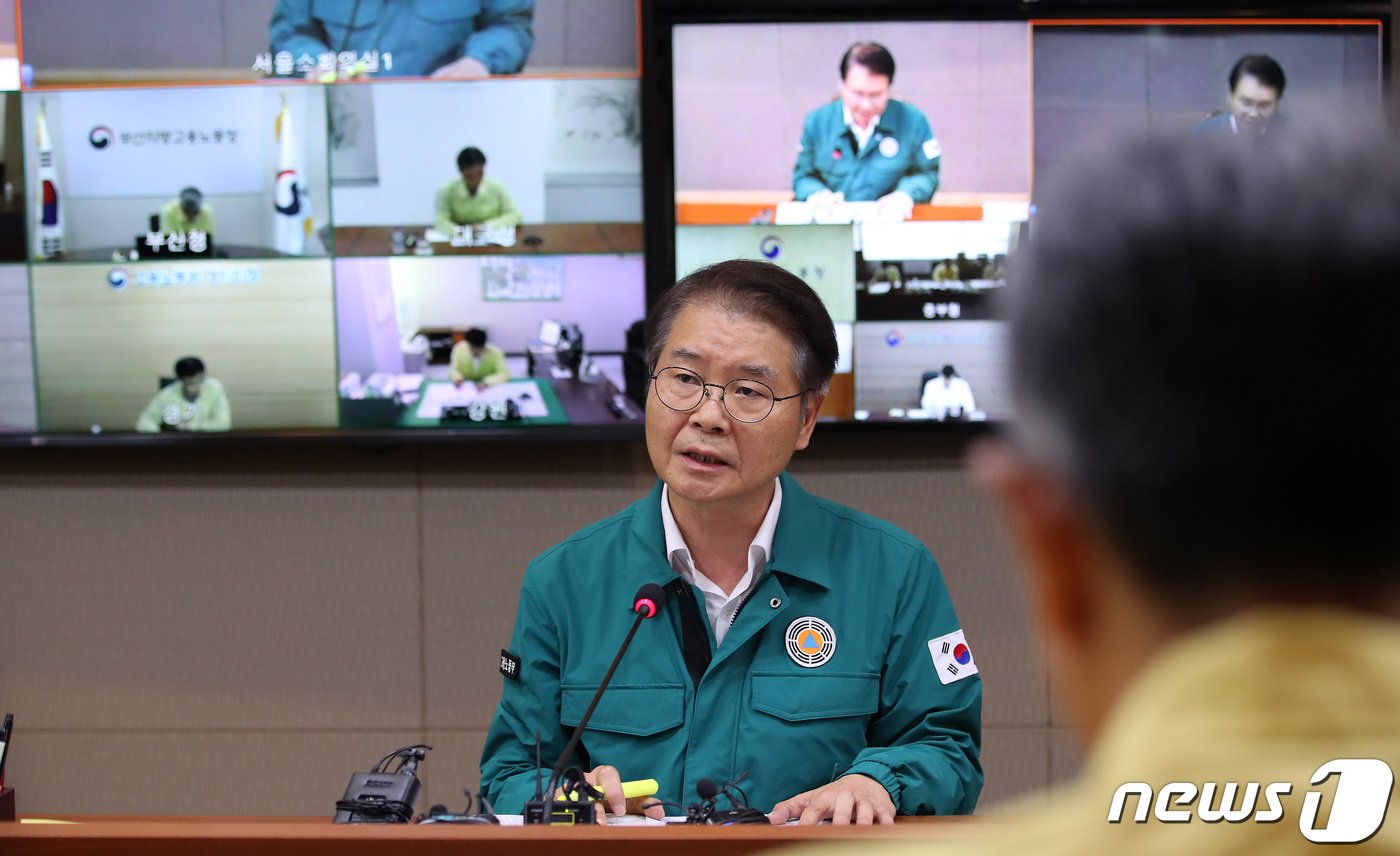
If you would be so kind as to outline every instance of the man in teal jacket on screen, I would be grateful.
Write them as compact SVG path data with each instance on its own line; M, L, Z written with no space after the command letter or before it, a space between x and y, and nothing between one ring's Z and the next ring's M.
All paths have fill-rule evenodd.
M269 26L270 50L275 53L284 52L316 61L322 53L377 52L380 66L375 76L428 76L444 78L470 78L519 72L526 62L533 44L534 0L320 0L277 0Z
M510 648L502 653L503 694L482 755L482 790L498 811L517 814L537 789L536 734L546 767L562 752L632 621L632 595L646 582L664 586L670 598L657 619L643 623L583 733L574 763L607 794L606 811L663 811L621 797L622 780L656 779L659 801L694 804L701 778L722 784L739 779L748 805L768 812L771 822L889 822L897 814L971 813L984 780L979 762L981 690L979 672L936 563L920 541L884 521L807 493L784 470L794 452L807 446L838 357L833 323L817 295L797 277L767 262L727 261L694 272L666 292L648 321L647 445L660 480L646 497L545 552L527 568Z
M841 58L839 98L810 112L805 120L793 174L794 198L811 203L877 201L908 219L915 203L929 203L938 187L942 148L922 110L890 95L896 65L890 51L878 43L863 42L852 45Z

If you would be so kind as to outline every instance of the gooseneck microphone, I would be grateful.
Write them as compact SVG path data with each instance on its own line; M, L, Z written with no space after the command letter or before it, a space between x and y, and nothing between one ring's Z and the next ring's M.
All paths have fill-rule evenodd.
M665 590L654 582L641 585L634 596L632 610L636 616L626 636L578 724L552 770L547 789L525 804L524 824L576 825L594 823L595 811L593 799L556 800L552 797L562 777L565 781L566 792L577 795L579 791L592 798L601 797L601 793L587 784L582 772L576 767L565 770L599 701L642 622L658 615L668 599Z

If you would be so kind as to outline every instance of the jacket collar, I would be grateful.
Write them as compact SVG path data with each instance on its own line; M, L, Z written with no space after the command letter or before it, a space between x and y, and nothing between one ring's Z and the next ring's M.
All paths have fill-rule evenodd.
M829 541L823 528L823 517L815 497L805 491L787 472L780 474L783 500L767 568L805 581L830 589L831 574ZM631 523L631 546L628 568L646 568L644 580L664 584L675 578L667 557L661 511L662 482L658 479L650 492L636 504Z

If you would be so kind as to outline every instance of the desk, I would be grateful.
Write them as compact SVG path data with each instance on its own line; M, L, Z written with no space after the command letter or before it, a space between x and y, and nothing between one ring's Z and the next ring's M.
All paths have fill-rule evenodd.
M474 422L470 420L442 420L418 417L418 410L430 387L449 388L454 385L449 381L425 381L420 389L418 398L405 409L399 420L399 427L414 428L462 428L561 425L569 424L570 420L553 388L539 378L512 379L518 383L533 383L537 400L544 405L547 412L545 416L523 417L519 420Z
M779 203L793 200L793 192L788 190L715 191L677 191L676 196L676 225L738 225L772 221ZM964 221L985 219L988 207L1000 204L1025 205L1029 199L1029 193L988 193L939 191L934 194L932 203L915 205L911 220L941 220Z
M690 827L686 826L589 828L384 825L335 825L327 818L72 816L63 817L78 823L69 825L0 824L0 851L9 856L76 856L93 853L108 856L246 856L251 853L261 856L458 856L466 852L526 856L617 856L621 853L663 853L681 856L737 856L786 845L817 841L848 842L852 849L874 841L974 838L986 827L973 818L903 818L891 827L774 827L754 825L727 827Z
M327 258L323 255L296 256L269 248L244 245L228 245L215 243L213 255L166 255L145 257L135 260L126 259L115 263L112 258L113 250L119 249L125 254L132 246L92 249L72 249L39 263L76 262L87 262L98 261L119 264L146 262L170 264L238 259Z
M556 255L565 254L611 254L640 253L644 250L642 223L554 223L516 226L516 244L509 247L495 245L455 247L446 242L431 244L433 255L486 255L519 254ZM392 238L395 226L345 226L334 229L334 253L338 257L373 256L415 256L412 251L393 253ZM405 233L421 237L428 226L402 227ZM541 239L539 243L526 242L531 236Z
M439 429L507 428L541 426L639 424L643 421L642 410L631 403L621 417L609 408L612 398L620 393L611 381L600 375L587 381L570 378L515 378L516 382L525 381L534 383L540 401L546 406L547 416L527 417L511 421L485 421L455 420L444 422L434 419L422 419L417 416L418 406L430 384L448 385L449 381L425 381L419 392L419 398L405 407L392 405L388 398L357 401L341 399L341 428L373 429L394 428Z

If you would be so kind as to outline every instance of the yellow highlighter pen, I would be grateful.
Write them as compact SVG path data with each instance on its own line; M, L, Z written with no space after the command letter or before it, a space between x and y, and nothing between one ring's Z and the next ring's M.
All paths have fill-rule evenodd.
M655 795L660 787L655 779L645 779L623 782L622 789L624 799L631 799Z

